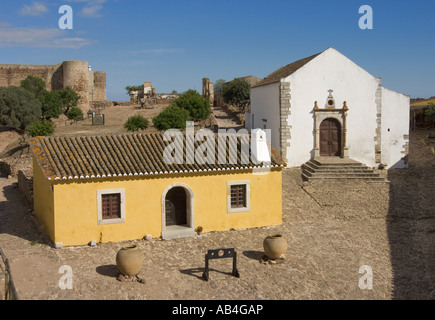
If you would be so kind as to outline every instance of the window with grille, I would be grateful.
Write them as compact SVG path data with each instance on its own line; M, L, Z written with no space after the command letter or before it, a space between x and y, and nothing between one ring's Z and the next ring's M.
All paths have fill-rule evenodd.
M246 185L242 184L244 185L232 185L231 188L231 208L241 208L246 207Z
M125 193L124 189L111 189L107 190L97 190L97 202L98 224L108 224L125 222Z
M227 183L227 212L239 212L250 211L250 181L232 181Z
M114 219L121 218L121 194L119 193L116 193L112 194L103 194L102 197L102 219Z

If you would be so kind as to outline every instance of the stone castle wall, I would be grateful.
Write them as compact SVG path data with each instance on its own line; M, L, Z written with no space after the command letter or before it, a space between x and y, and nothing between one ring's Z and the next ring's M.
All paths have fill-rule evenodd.
M85 113L90 109L90 100L98 101L102 101L106 100L106 73L101 71L93 71L89 70L88 62L84 61L65 61L55 65L31 65L9 64L0 64L0 86L20 86L21 82L29 75L36 76L44 80L48 90L57 90L69 86L80 95L79 106Z
M93 72L94 82L93 81L94 87L94 93L93 100L96 101L102 101L106 100L106 73L101 71L91 71Z

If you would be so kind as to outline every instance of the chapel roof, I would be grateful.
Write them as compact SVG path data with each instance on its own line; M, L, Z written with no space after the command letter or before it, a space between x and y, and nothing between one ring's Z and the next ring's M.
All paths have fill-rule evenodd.
M285 78L289 76L298 70L322 53L323 52L301 59L289 64L282 67L273 72L257 83L252 87L257 87L273 83L278 82L283 78Z
M226 158L225 164L219 164L218 155L218 149L219 143L217 134L215 141L215 161L211 163L198 164L195 160L192 164L186 164L186 144L185 133L183 138L184 161L180 164L167 164L164 159L164 150L173 141L164 141L163 133L154 133L140 134L136 133L130 134L92 136L36 137L31 142L34 155L45 177L50 180L69 179L80 179L146 175L172 174L194 172L247 170L255 168L284 167L284 163L275 149L271 148L271 163L254 162L249 151L249 162L241 160L241 142L238 138L237 163L232 164L229 158L229 152L225 152ZM201 141L194 144L196 150ZM226 149L230 147L227 140Z

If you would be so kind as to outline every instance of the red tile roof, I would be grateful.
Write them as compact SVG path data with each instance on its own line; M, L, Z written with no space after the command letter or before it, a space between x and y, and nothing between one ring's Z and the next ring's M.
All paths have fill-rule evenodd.
M215 160L213 164L206 163L202 164L195 163L187 164L185 160L182 164L168 164L164 161L163 152L170 143L163 140L163 133L150 133L148 134L129 134L94 136L64 137L38 137L33 139L32 146L35 157L47 179L51 180L66 179L99 178L124 176L185 173L192 172L234 170L246 170L265 167L281 167L285 165L276 151L272 148L271 164L261 163L255 164L250 157L248 164L242 164L240 148L242 142L238 139L237 163L230 164L227 151L225 164L218 164L218 139L216 134L215 155ZM184 160L186 156L186 140L183 134ZM195 141L195 150L199 143ZM227 150L229 145L227 141Z
M299 60L287 65L282 67L268 75L262 80L256 83L253 87L257 87L272 83L278 82L283 78L285 78L292 74L301 68L316 57L322 53L319 53L312 56L302 59Z

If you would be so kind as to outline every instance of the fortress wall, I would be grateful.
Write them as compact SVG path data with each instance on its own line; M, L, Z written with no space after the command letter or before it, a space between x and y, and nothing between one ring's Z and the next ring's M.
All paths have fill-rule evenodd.
M80 95L78 106L83 112L87 112L89 109L89 71L88 62L84 61L64 61L62 65L63 65L63 86L65 87L69 86Z
M93 100L96 101L102 101L106 100L106 72L100 71L93 71L93 79L94 93Z
M20 86L22 80L23 80L29 75L36 76L43 79L46 83L48 90L52 89L52 78L55 73L60 66L60 64L56 65L28 65L6 64L0 64L0 86Z
M81 96L78 106L85 112L89 110L92 97L92 90L94 90L93 101L102 101L106 100L106 73L101 71L90 71L89 66L87 61L65 61L55 65L32 65L10 64L0 64L0 86L20 86L22 80L24 80L28 75L37 76L45 81L47 90L57 90L69 86Z

